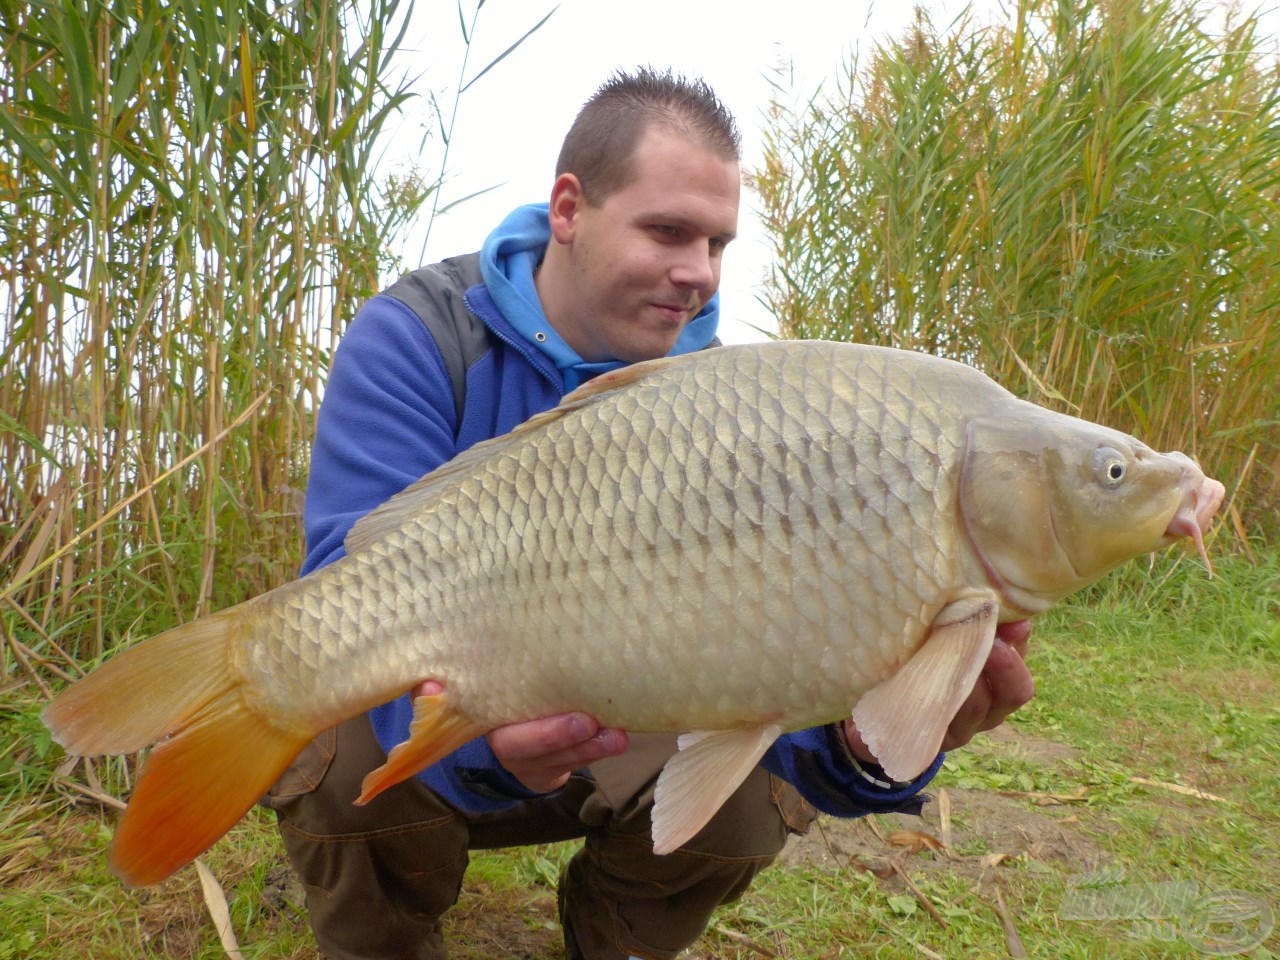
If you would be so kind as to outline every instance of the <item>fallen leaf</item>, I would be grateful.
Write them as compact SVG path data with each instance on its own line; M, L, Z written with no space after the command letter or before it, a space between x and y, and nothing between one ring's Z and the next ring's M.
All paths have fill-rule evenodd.
M980 864L983 869L993 868L1004 862L1017 860L1017 856L1012 854L999 852L983 855L980 860Z
M938 805L941 839L945 849L950 850L952 845L951 799L947 788L941 788L938 795Z
M244 960L234 933L229 907L223 889L211 872L199 858L194 861L198 873L206 905L213 920L222 947L230 960Z
M1197 789L1177 784L1153 780L1137 776L1130 776L1130 782L1176 793L1180 795L1226 804L1235 805L1233 800Z
M870 862L856 857L850 860L851 865L882 880L893 876L895 872L891 863L884 861L874 861Z
M918 852L923 849L928 849L935 852L945 852L945 845L935 837L922 831L910 830L898 830L890 833L886 838L886 842L892 846L905 847L910 853Z

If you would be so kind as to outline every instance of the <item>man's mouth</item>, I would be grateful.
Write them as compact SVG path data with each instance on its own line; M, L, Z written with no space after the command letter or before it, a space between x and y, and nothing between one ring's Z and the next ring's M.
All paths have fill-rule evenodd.
M685 304L655 303L651 305L667 318L670 323L682 323L691 317L694 309L692 305Z

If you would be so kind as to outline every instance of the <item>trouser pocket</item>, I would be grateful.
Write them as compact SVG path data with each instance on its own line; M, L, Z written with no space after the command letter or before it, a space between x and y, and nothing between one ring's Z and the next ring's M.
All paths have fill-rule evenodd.
M359 716L315 738L273 787L262 803L276 810L282 839L291 863L304 886L311 925L324 956L332 959L438 960L445 956L438 919L456 900L467 864L468 828L459 815L414 777L395 785L364 807L354 805L363 776L386 760L366 716Z
M333 762L336 753L337 729L331 728L321 734L309 743L269 790L260 802L266 807L279 810L285 805L301 796L313 792L321 783Z
M781 817L783 823L789 833L800 835L806 834L820 814L799 792L795 787L780 778L770 775L770 796Z

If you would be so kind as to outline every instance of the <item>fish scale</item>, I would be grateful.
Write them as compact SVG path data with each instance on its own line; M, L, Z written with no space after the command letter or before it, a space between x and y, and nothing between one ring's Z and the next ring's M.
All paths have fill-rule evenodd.
M975 369L923 354L849 344L781 342L722 348L606 373L507 435L474 446L358 522L346 540L347 556L291 584L127 650L50 703L44 717L60 742L76 753L129 752L155 742L112 846L112 866L131 883L154 883L200 852L236 821L315 734L432 678L443 690L416 700L410 735L365 782L360 803L496 726L564 711L582 711L626 730L686 733L656 781L653 823L654 852L670 853L700 828L782 732L850 717L890 778L908 780L927 767L991 650L997 621L1034 615L1126 559L1188 535L1199 545L1224 491L1181 453L1157 454L1129 436L1018 400Z
M821 635L814 650L847 638L850 623L868 618L873 625L919 616L922 590L939 591L919 572L938 565L940 553L922 554L934 538L917 535L915 513L930 522L939 507L930 495L940 468L936 458L920 461L932 473L906 476L905 458L877 443L872 470L855 471L853 486L914 549L878 558L879 544L834 535L839 526L817 524L816 515L786 511L786 491L821 485L831 499L846 487L830 457L814 457L816 448L839 446L826 438L854 433L860 412L856 403L824 403L829 397L874 398L866 384L877 371L855 366L847 375L863 389L826 389L829 382L807 362L794 362L776 378L761 377L759 366L734 369L732 378L709 366L681 396L726 394L739 402L702 411L687 402L688 428L675 417L659 424L653 413L665 387L657 380L596 418L597 407L548 426L544 434L486 466L487 484L523 475L523 499L508 497L502 514L480 529L464 521L477 512L468 503L436 514L456 522L445 538L473 563L451 596L434 597L430 607L504 611L482 630L460 619L440 645L499 651L505 666L479 683L445 666L431 671L455 691L459 708L483 722L494 720L492 694L472 691L497 685L506 692L499 709L533 717L567 705L521 700L521 687L544 690L547 683L525 683L565 633L580 638L584 654L557 666L604 674L602 688L629 678L611 673L589 646L620 627L637 641L627 649L646 651L651 670L675 655L687 661L695 674L735 682L718 700L775 707L795 697L789 691L763 695L771 671L810 675L818 668L790 650L797 629ZM778 569L824 550L847 575L826 591L830 599L843 583L842 608L828 604L821 619L803 617L805 607L775 585L809 582L818 564L811 560L789 574ZM553 578L543 545L523 535L554 496L562 524L591 533L573 539L567 568ZM538 448L557 449L562 433L602 431L614 441L602 451L591 450L576 490L564 461L538 454ZM692 523L679 498L684 488L668 489L658 481L678 469L703 478L716 527ZM714 636L759 633L771 655L739 669ZM635 696L628 722L638 730L672 724L669 711L644 691ZM850 593L848 572L869 555L874 590ZM848 676L869 659L883 666L896 658L863 648L841 664ZM848 706L847 686L839 704L815 702L797 724ZM713 728L741 718L709 712L693 722ZM445 565L428 563L423 576L430 583L452 575ZM696 450L696 464L674 464L668 450ZM431 557L445 556L428 535L413 546ZM907 437L906 428L874 425L873 436ZM609 703L586 704L609 723ZM430 648L417 651L428 666L440 657ZM708 591L706 583L733 584L733 591ZM893 484L911 493L907 498L892 495ZM502 571L496 582L484 586L491 570ZM691 649L694 635L712 639ZM404 639L390 636L387 641L403 649ZM681 629L666 630L673 617Z

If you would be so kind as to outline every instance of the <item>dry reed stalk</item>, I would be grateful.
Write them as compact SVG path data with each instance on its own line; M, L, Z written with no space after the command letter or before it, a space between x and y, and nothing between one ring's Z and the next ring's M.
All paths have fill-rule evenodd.
M378 76L398 40L386 31L398 19L398 0L286 8L260 3L233 6L212 20L195 0L116 0L60 5L9 4L0 13L0 154L13 160L0 165L0 599L7 632L52 662L93 660L126 638L152 632L213 604L227 604L294 575L301 551L293 504L306 472L306 447L331 345L360 302L376 290L392 261L384 245L427 197L430 188L384 190L372 178L378 131L407 95Z

